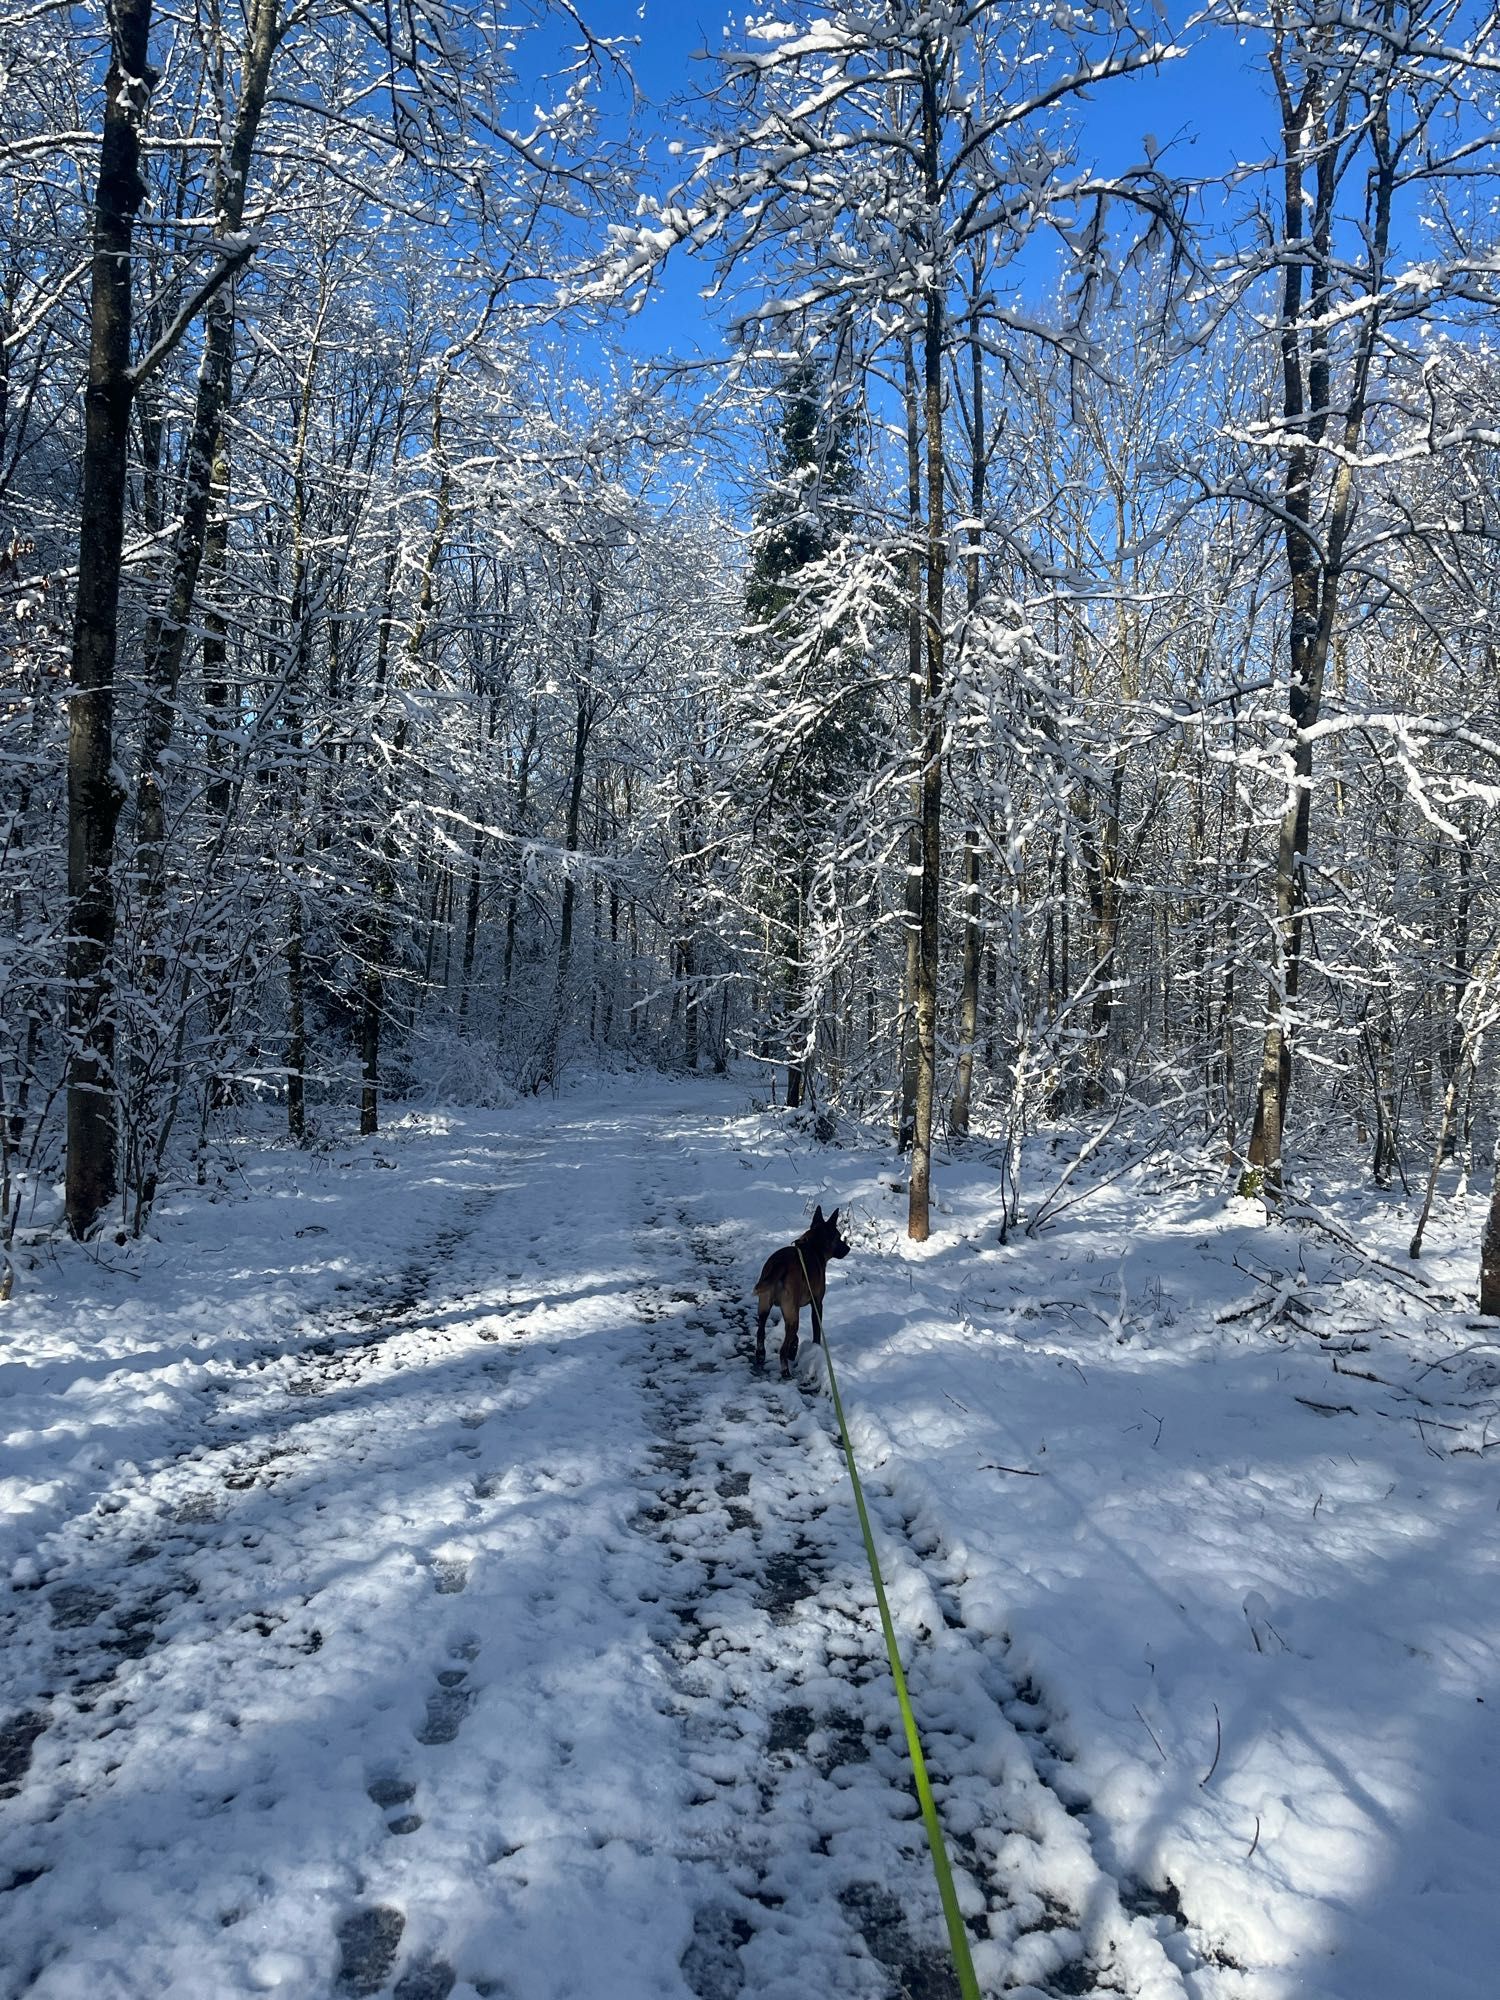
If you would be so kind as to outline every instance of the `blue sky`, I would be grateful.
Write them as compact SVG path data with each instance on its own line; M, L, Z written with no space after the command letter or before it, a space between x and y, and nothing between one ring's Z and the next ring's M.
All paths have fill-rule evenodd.
M1102 86L1076 108L1073 120L1082 159L1109 171L1142 161L1146 133L1166 152L1164 168L1193 178L1223 175L1238 162L1265 157L1274 142L1276 116L1258 51L1220 31L1195 37L1186 55L1160 68ZM642 134L656 136L658 159L670 135L691 142L692 132L668 106L712 77L712 65L692 59L698 51L723 45L722 26L731 10L684 0L584 0L582 12L596 33L635 39L631 63L645 104L640 111ZM699 295L712 273L681 258L657 280L653 295L627 330L627 344L638 353L718 351L720 338ZM743 4L731 17L743 20Z

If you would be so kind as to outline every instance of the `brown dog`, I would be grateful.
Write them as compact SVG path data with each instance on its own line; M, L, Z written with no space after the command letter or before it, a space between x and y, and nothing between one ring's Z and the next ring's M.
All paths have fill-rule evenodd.
M821 1343L822 1303L826 1287L827 1262L848 1255L850 1247L838 1231L838 1208L825 1219L820 1204L808 1229L792 1244L779 1249L767 1260L754 1289L758 1307L755 1358L757 1366L764 1364L766 1323L773 1307L780 1311L785 1332L780 1352L782 1378L788 1377L798 1350L798 1322L803 1306L813 1305L814 1342Z

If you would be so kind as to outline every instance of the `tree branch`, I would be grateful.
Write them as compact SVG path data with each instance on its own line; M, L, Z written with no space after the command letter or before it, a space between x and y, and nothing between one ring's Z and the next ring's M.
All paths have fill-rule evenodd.
M258 246L258 238L248 234L237 241L221 242L222 261L188 298L171 324L153 346L126 375L132 397L136 395L176 349L194 321L223 285L230 280L244 267Z

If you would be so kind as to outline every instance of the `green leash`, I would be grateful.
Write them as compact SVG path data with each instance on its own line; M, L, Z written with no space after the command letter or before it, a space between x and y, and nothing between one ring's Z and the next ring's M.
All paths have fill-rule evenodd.
M869 1518L824 1327L820 1305L813 1291L800 1245L798 1253L816 1329L823 1347L829 1385L876 1597L884 1638L914 1776L914 1782L930 1849L962 2000L983 2000L973 1967L968 1936L959 1906L946 1847L933 1796L880 1571Z

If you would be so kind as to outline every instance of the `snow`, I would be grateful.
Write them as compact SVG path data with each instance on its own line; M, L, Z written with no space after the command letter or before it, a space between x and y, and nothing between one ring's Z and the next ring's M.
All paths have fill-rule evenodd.
M748 1288L765 1254L833 1203L855 1250L831 1272L827 1323L982 1984L994 1994L1126 1993L1140 2000L1399 2000L1489 1994L1500 1815L1493 1707L1500 1626L1494 1455L1500 1352L1465 1312L1481 1198L1440 1201L1420 1267L1403 1258L1411 1206L1345 1188L1323 1218L1270 1228L1201 1161L1132 1171L1097 1186L1038 1239L998 1240L995 1177L980 1145L944 1167L933 1239L906 1244L899 1164L867 1133L819 1147L784 1113L752 1109L740 1084L595 1081L556 1102L409 1117L381 1138L298 1153L261 1142L226 1148L219 1183L164 1205L150 1241L93 1257L68 1248L25 1273L4 1318L0 1637L0 1997L383 1994L409 1999L948 1993L943 1930L817 1350L804 1340L797 1382L751 1372Z

